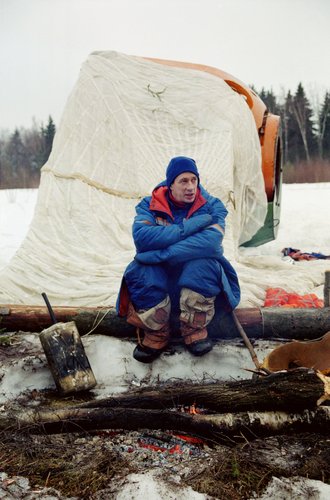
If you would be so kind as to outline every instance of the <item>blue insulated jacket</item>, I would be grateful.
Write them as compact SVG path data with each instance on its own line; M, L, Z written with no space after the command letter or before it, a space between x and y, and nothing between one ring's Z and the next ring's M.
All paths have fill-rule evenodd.
M187 261L199 259L216 259L222 268L220 288L223 292L223 298L228 309L233 309L238 305L240 298L240 290L236 273L230 263L223 255L222 243L225 227L225 219L228 211L219 199L212 196L200 186L193 205L179 207L171 202L165 182L156 187L151 196L145 197L136 207L136 214L133 225L133 237L136 249L135 261L146 265L163 264L173 266L179 266ZM123 282L117 304L117 310L120 316L126 316L127 292L124 273ZM205 289L204 294L210 296L209 290ZM200 260L198 266L202 265ZM198 275L198 268L195 273Z

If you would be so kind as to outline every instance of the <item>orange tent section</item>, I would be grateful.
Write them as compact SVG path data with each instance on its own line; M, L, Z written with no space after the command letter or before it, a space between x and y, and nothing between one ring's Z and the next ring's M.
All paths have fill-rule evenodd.
M262 165L262 170L264 178L266 192L268 201L273 201L279 196L281 171L281 164L280 125L280 117L269 112L265 104L255 92L247 85L234 76L220 69L205 65L180 61L167 60L154 58L145 58L157 63L170 66L197 70L206 72L224 80L234 91L244 96L247 104L252 111L258 132L261 147Z

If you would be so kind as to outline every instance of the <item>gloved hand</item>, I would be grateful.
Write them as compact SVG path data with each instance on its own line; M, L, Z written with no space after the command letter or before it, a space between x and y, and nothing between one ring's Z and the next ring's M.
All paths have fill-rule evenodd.
M209 214L206 214L202 215L198 215L187 220L184 220L180 225L182 228L182 237L183 239L201 230L210 225L211 225L212 221L212 216Z

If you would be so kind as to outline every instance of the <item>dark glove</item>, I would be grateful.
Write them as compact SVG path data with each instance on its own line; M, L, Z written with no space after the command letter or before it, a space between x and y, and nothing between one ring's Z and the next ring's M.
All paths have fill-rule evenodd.
M183 239L199 231L212 224L212 216L209 214L205 214L203 215L199 215L183 221L180 225L182 228L182 237Z

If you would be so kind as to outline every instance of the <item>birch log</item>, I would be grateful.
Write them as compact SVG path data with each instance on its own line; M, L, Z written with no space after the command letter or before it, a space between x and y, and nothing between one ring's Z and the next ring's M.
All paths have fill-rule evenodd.
M18 430L36 434L45 433L80 432L84 430L111 429L132 430L153 429L181 432L192 434L219 442L223 442L229 439L253 438L279 433L310 432L315 431L330 432L330 415L328 407L320 407L313 410L305 410L293 413L281 412L245 412L233 414L194 415L166 410L150 410L134 408L71 408L52 410L30 410L14 415L6 416L0 415L0 429L10 431Z

